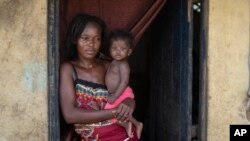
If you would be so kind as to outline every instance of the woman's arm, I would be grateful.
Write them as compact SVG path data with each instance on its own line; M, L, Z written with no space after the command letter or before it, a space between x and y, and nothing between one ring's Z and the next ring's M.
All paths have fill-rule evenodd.
M83 124L99 122L100 121L110 119L116 116L117 112L117 110L115 109L108 110L90 111L84 111L84 110L77 107L76 106L75 97L75 93L72 74L73 74L72 66L68 63L61 65L60 74L60 104L62 113L64 118L67 123L85 123Z
M117 110L117 119L121 121L128 121L129 119L132 115L134 111L135 107L135 100L130 98L125 99L118 107Z

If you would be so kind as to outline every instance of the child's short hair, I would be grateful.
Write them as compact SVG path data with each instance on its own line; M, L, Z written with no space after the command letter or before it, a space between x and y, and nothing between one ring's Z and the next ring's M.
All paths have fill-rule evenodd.
M124 30L120 29L117 29L113 31L110 36L110 43L111 45L112 41L121 40L125 40L125 41L130 48L133 48L133 39L132 35L128 32Z

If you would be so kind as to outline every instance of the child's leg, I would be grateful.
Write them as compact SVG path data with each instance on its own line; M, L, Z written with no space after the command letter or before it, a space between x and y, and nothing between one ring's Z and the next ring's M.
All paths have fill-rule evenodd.
M129 120L128 122L123 122L117 121L117 124L125 128L126 131L129 138L132 138L133 137L132 132L132 124Z
M135 124L136 129L137 137L140 138L143 127L143 123L138 121L133 117L131 117L130 120L133 124L134 126Z

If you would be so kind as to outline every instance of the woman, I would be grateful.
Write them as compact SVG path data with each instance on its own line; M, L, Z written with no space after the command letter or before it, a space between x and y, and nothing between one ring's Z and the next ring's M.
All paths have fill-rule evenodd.
M81 137L81 141L96 140L101 141L105 140L116 141L128 140L137 141L138 139L134 133L132 138L128 138L125 130L117 124L112 123L111 119L115 117L122 122L126 122L131 116L133 112L135 104L134 100L130 99L127 99L121 104L117 108L106 110L103 109L108 96L108 92L104 84L105 73L106 73L109 63L96 58L102 43L104 31L104 25L103 21L96 17L84 14L82 14L75 17L70 24L67 35L66 45L70 52L70 61L61 65L60 74L60 100L61 110L65 121L69 124L74 124L75 130Z

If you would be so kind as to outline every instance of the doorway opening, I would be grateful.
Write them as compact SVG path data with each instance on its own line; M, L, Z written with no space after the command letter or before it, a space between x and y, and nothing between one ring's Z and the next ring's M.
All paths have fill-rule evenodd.
M195 37L195 33L202 35L201 31L194 31L203 28L190 28L192 25L188 20L188 1L176 0L168 0L144 34L136 46L129 60L131 72L130 84L135 93L136 107L134 114L135 118L144 123L144 127L142 137L142 141L167 140L202 140L205 136L204 130L205 124L204 111L205 103L201 104L205 99L205 86L204 82L205 76L204 58L206 44L204 36L201 41L200 36ZM58 83L59 77L58 75L60 62L63 61L65 53L60 45L60 24L59 22L60 0L49 0L49 12L48 21L49 26L48 31L49 41L48 45L49 67L49 108L50 140L61 140L64 133L63 128L66 127L60 114L58 99ZM194 17L193 24L197 24L201 25L202 22L197 22L195 16L195 11L193 11ZM192 136L193 130L192 125L196 125L195 130L199 130ZM197 16L201 19L201 13ZM194 44L201 44L199 47ZM198 82L193 82L198 79ZM64 1L71 2L66 0Z

